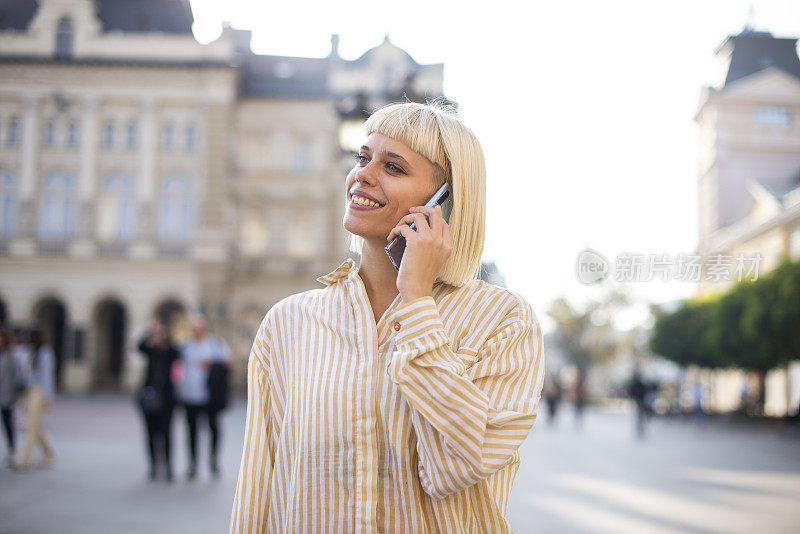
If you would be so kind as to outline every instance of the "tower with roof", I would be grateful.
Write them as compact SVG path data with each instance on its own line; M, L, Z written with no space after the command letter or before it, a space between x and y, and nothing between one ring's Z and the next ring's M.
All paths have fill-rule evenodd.
M750 257L760 252L763 257L761 272L771 269L784 257L800 258L800 62L797 51L797 39L776 37L769 33L746 27L741 33L727 37L716 50L716 69L714 84L703 89L695 119L699 127L698 197L699 219L698 254L734 258L740 254ZM717 291L733 281L709 282L704 275L700 291Z

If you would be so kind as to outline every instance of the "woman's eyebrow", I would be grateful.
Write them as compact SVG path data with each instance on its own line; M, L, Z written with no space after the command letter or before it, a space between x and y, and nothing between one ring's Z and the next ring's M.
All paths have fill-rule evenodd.
M399 159L407 165L411 166L411 164L404 158L400 155L396 153L390 152L386 152L386 155L391 158Z

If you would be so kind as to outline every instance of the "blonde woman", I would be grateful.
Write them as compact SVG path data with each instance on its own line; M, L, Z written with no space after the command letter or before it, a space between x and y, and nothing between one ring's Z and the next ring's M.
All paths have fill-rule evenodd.
M349 258L332 272L317 279L325 287L289 296L271 308L258 329L248 364L248 407L244 447L230 525L231 533L274 532L511 532L505 516L509 493L520 462L518 448L535 421L544 375L542 336L538 320L528 303L515 293L477 280L484 239L485 211L485 169L482 149L474 134L453 113L436 105L405 103L380 108L365 124L366 139L346 180L344 227L352 234L351 249L361 255L359 265ZM454 204L447 223L440 209L423 205L445 182L452 188ZM399 234L408 242L398 271L393 266L383 248Z

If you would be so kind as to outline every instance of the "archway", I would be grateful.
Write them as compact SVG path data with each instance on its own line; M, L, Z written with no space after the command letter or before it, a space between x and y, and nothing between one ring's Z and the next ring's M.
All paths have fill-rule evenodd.
M184 305L175 299L169 299L162 300L156 307L153 316L166 325L170 333L173 342L178 343L184 341L188 336L188 318L186 309Z
M67 351L68 347L67 338L68 331L67 326L67 314L65 305L57 298L49 297L40 301L34 308L34 323L41 332L44 342L52 347L55 358L55 382L57 391L61 389L61 382L63 363L68 355Z
M125 345L127 326L127 315L124 305L115 299L110 298L102 301L97 305L94 316L94 329L96 337L95 370L95 388L99 390L109 389L114 390L119 389L124 366L125 354Z

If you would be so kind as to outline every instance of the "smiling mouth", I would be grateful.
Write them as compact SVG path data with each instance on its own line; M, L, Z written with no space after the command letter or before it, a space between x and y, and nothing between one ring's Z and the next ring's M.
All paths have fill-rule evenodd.
M361 206L370 207L382 207L383 205L381 204L357 195L351 195L351 201L356 204Z

